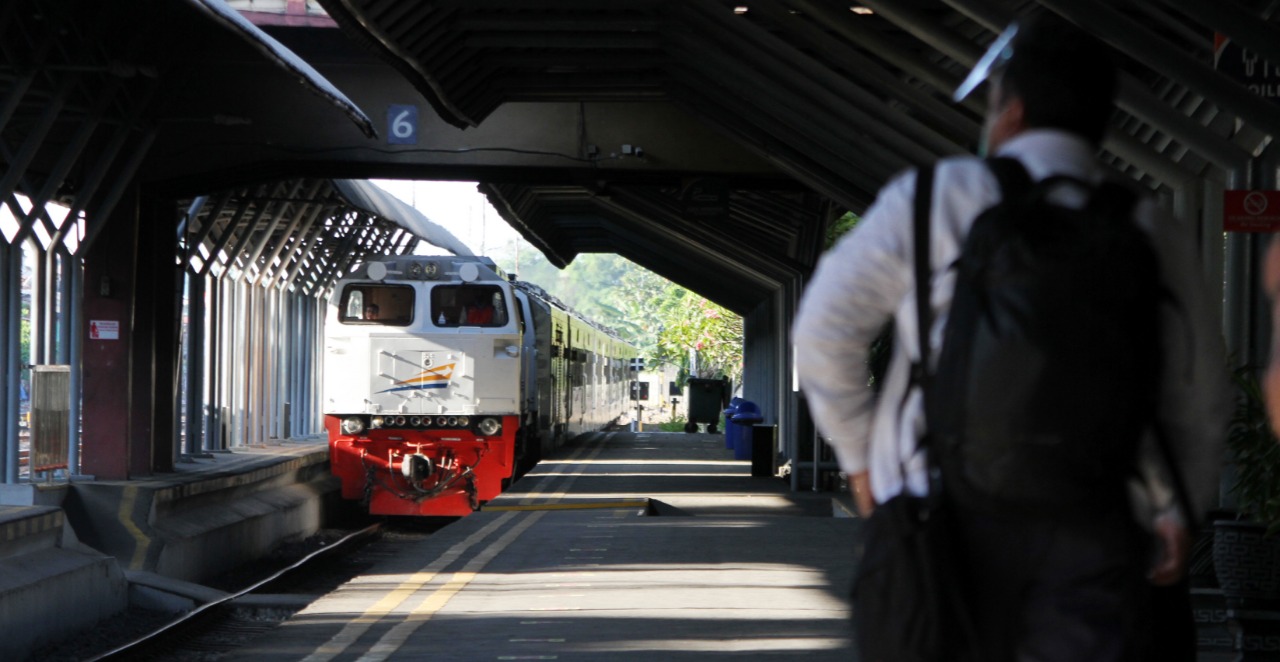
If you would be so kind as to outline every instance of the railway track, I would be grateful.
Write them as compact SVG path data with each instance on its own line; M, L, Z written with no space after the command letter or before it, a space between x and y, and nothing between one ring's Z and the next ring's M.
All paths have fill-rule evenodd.
M304 604L286 605L276 609L246 608L243 603L250 596L291 589L295 591L299 576L325 562L352 555L360 548L381 535L385 524L376 523L350 533L241 590L235 591L220 599L210 602L182 615L144 635L90 659L90 661L151 659L189 660L210 659L236 649L255 636L275 627Z

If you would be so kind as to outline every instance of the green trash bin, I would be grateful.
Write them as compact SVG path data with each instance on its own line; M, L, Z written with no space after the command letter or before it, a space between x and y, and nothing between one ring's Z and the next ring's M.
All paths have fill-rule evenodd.
M728 401L728 381L723 379L712 379L692 378L688 380L687 415L688 420L684 430L689 433L696 432L698 423L706 423L708 432L713 434L717 432L716 428L722 412Z

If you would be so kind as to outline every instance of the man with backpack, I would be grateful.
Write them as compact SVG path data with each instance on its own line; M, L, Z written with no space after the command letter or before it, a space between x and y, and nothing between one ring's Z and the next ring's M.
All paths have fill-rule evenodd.
M1215 304L1207 293L1191 232L1135 190L1115 182L1096 156L1112 110L1117 73L1105 46L1066 22L1043 15L1011 26L979 65L991 65L982 149L994 159L948 158L930 168L904 173L887 184L853 231L823 257L805 293L793 331L798 375L818 428L832 447L864 517L900 495L942 494L952 523L947 540L955 566L940 578L962 596L969 656L954 653L944 659L1101 661L1148 659L1150 584L1170 585L1184 576L1189 548L1188 525L1213 505L1231 397ZM891 319L895 350L877 400L867 385L867 348ZM902 633L858 632L864 655L869 641Z

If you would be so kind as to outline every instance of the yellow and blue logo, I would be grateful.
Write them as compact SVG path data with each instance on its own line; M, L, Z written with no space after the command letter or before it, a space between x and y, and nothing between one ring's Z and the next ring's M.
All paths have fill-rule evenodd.
M449 385L456 363L451 363L430 368L409 379L396 382L393 387L379 392L380 393L430 389L445 388Z

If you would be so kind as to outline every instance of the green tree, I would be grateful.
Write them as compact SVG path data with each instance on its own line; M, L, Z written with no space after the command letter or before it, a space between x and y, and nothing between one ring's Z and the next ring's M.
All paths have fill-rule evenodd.
M514 248L496 259L503 268L517 273L521 279L537 284L586 317L613 329L639 350L651 366L666 364L677 366L684 374L705 377L728 376L736 382L742 373L742 321L739 316L619 256L610 254L582 254L564 270L555 269L541 253L524 243L520 249L519 269L514 266Z
M28 318L24 317L20 322L20 364L27 365L31 363L31 325Z
M678 304L678 296L674 293L677 287L654 273L637 266L626 273L619 282L617 295L614 299L618 321L615 327L627 334L627 339L640 350L641 355L652 360L657 360L661 354L659 342L660 336L671 315L671 309Z
M689 376L705 378L729 377L735 384L741 379L743 364L743 322L741 317L722 307L674 285L679 290L671 293L678 296L679 303L668 310L667 321L659 335L658 350L661 359L681 366Z
M838 240L855 227L860 220L860 218L852 212L846 212L840 217L828 225L825 238L825 244L824 249L830 249Z

